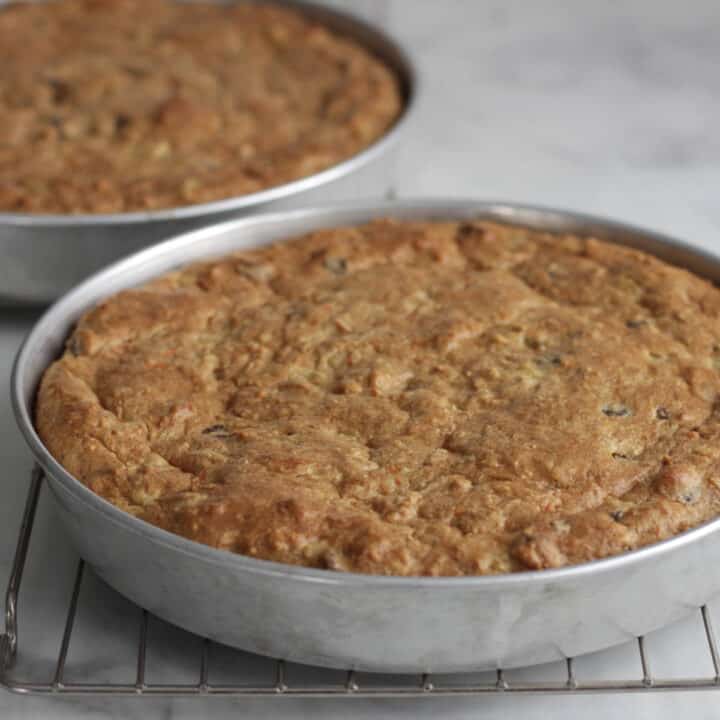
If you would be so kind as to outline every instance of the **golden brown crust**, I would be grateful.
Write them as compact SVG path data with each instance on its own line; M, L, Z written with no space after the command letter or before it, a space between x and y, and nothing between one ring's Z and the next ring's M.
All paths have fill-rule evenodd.
M37 428L50 451L75 476L119 507L173 532L219 548L289 563L381 574L472 575L563 566L615 554L666 538L717 515L720 510L720 291L702 279L642 253L589 238L547 234L483 222L399 222L384 219L364 226L319 231L285 243L186 268L109 299L82 317L64 355L46 371L37 400Z
M180 3L170 0L61 0L50 3L19 3L0 8L0 204L0 210L35 213L109 213L190 205L254 192L323 170L353 155L384 134L400 113L402 103L397 79L385 65L352 40L341 37L291 9L240 3L233 6L214 2Z

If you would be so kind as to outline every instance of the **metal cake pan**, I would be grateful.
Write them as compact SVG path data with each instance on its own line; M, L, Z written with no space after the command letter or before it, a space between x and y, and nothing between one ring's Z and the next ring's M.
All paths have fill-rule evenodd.
M404 102L403 113L383 136L355 155L320 172L257 192L213 202L152 211L109 214L28 214L0 212L0 303L48 303L88 275L111 262L160 240L212 223L250 214L262 209L285 209L314 203L364 197L381 198L392 189L395 144L415 109L417 94L416 66L405 49L381 29L350 14L304 0L228 0L232 2L268 2L296 8L329 28L356 40L386 63L399 76ZM0 10L9 2L0 0ZM197 2L219 0L191 0Z
M417 201L396 203L355 204L245 218L196 231L155 246L122 261L88 279L46 311L27 338L16 359L12 382L12 396L17 423L37 460L46 471L63 522L78 551L103 579L141 606L185 629L246 650L316 665L377 671L450 672L531 665L598 650L649 632L693 611L720 591L720 519L676 537L627 554L567 568L495 576L450 578L384 577L303 568L231 554L178 537L126 514L84 487L55 461L36 434L32 421L35 392L44 369L57 357L76 319L102 298L191 261L254 246L322 227L364 222L381 215L402 218L490 218L540 229L588 234L644 250L717 282L720 278L720 259L666 237L605 220L554 210L479 202Z

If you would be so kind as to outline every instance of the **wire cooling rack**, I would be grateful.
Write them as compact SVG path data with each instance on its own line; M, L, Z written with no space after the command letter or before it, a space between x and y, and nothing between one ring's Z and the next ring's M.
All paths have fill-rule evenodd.
M23 672L21 658L33 648L20 645L18 632L19 592L28 557L43 480L42 470L35 468L30 485L6 596L5 631L0 637L0 685L10 691L28 694L90 694L105 695L226 696L413 697L531 693L569 694L574 693L645 692L716 689L720 687L720 661L709 607L698 608L696 621L699 628L695 652L703 655L709 674L674 678L653 676L646 638L638 637L633 646L640 673L637 678L612 680L577 678L575 658L567 658L558 677L547 680L542 668L524 670L521 681L510 678L516 671L453 675L377 675L310 668L238 652L164 624L146 611L131 604L98 581L79 559L70 585L63 628L58 628L59 646L55 655L43 664L32 663ZM74 681L70 650L77 632L77 616L82 605L83 589L90 584L87 602L108 606L111 618L120 606L132 627L120 633L111 621L97 621L92 636L84 642L86 659L79 666L79 679ZM112 663L99 681L87 681L88 671L103 665L100 659L106 647L118 639L118 634L124 642L125 667ZM155 659L160 680L152 680L149 670L151 652L149 638L155 625L164 628L160 657ZM49 630L40 626L46 618L31 618L35 637L47 637ZM173 633L181 639L168 642L168 633ZM186 657L178 665L176 656L182 651ZM228 674L228 668L243 666L242 670ZM119 680L110 674L130 678Z

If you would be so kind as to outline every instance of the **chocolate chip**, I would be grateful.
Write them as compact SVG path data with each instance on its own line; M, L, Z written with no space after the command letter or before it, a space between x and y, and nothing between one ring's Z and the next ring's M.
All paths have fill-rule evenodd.
M550 353L552 354L547 354L535 359L535 363L540 366L546 366L550 365L554 366L558 366L562 365L562 356L558 354Z
M52 101L56 104L60 104L66 101L70 94L70 88L69 84L63 81L55 79L51 79L47 81L51 89L52 95Z
M644 320L629 320L624 324L630 329L636 329L642 327L648 323Z
M628 455L621 453L617 452L613 452L611 456L615 459L621 459L625 460L630 459Z
M82 342L77 337L73 335L68 341L66 345L67 348L70 353L75 356L78 356L82 354Z
M214 437L218 437L222 438L227 437L231 437L232 433L225 425L221 424L215 424L203 429L202 434L210 435Z
M118 113L114 119L114 125L116 133L119 133L126 129L131 124L132 120L130 116L126 114L122 113Z
M657 419L662 420L666 420L670 419L670 415L668 411L665 407L660 406L656 410L656 415Z
M602 408L602 412L609 417L623 417L631 415L631 410L627 407L621 404L613 404L611 405L607 405Z
M482 236L484 233L484 229L475 225L471 223L463 223L458 226L456 234L457 239L462 239L467 238L477 233Z
M327 257L324 262L325 267L331 272L337 275L344 275L347 271L347 260L344 258L331 257Z
M609 514L612 519L617 522L621 521L625 513L621 510L614 510L616 511L611 511Z

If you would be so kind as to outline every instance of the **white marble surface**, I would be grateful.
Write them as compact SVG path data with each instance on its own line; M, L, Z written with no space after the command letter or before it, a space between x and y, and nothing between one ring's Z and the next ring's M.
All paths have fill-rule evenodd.
M399 195L473 196L553 205L608 215L675 234L699 245L720 250L720 136L716 129L720 111L720 6L710 0L687 0L683 3L631 0L599 3L589 0L479 0L338 0L332 4L355 8L399 35L419 57L424 83L421 107L402 149L394 185ZM5 720L35 717L60 718L328 717L425 717L439 712L446 717L600 717L633 715L638 718L716 717L720 693L583 697L498 697L410 701L318 700L136 699L92 699L27 698L0 693L0 716ZM61 532L43 506L22 604L26 618L59 616L74 560ZM0 583L7 577L30 465L4 390L0 407L0 457L4 466L0 490ZM697 621L661 633L650 643L657 670L671 673L690 663L690 669L708 672L707 658L701 655ZM73 649L77 679L108 676L130 651L129 644L103 649L97 657L81 632ZM0 311L0 386L7 386L14 351L33 321L34 313ZM637 659L631 652L621 650L587 660L588 674L637 674ZM87 620L89 627L124 621L132 609L92 582L88 587L109 605ZM57 639L26 620L23 641L38 648L36 670L57 646ZM51 583L39 582L49 574Z

